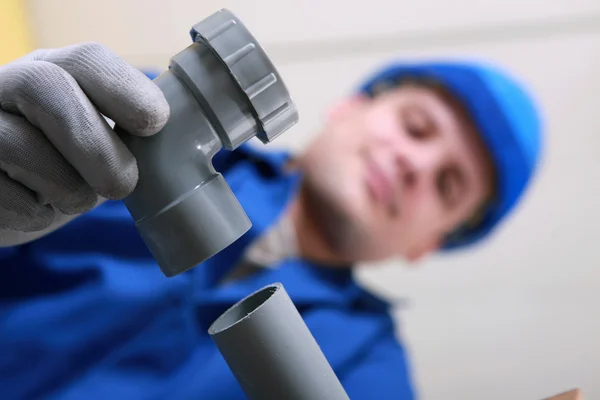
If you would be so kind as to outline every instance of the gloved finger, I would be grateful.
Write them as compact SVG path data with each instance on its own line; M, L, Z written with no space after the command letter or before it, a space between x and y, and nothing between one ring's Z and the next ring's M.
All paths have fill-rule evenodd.
M161 90L147 77L140 71L130 65L103 45L96 43L84 43L58 49L46 50L39 50L31 54L32 59L50 62L59 66L72 75L90 99L103 114L114 121L117 125L133 135L148 136L157 132L167 123L169 116L169 106Z
M44 135L44 134L32 125L23 117L7 113L0 109L0 152L1 156L0 168L14 180L18 181L37 194L39 203L51 205L66 215L79 214L90 210L96 203L97 197L93 190Z
M138 175L136 160L127 148L86 96L72 76L56 65L42 61L9 64L0 70L0 107L8 112L23 115L29 122L42 131L54 146L94 190L98 194L108 199L122 199L132 192L137 183Z
M0 229L5 229L13 231L28 232L33 232L41 230L47 227L52 223L54 216L54 210L49 206L38 203L34 192L30 190L20 183L13 180L5 173L0 171L0 204Z

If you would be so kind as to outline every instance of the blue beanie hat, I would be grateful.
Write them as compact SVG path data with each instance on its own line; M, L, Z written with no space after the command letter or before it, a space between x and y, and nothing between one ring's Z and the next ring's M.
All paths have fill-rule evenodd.
M406 79L412 79L434 81L456 97L463 105L469 114L490 155L495 168L496 178L495 196L485 209L482 216L475 225L469 224L459 228L446 238L445 249L456 248L473 243L487 236L514 208L526 190L539 162L542 144L542 123L533 100L522 85L506 73L487 65L472 63L447 63L396 64L388 65L371 76L362 86L359 91L372 96L379 84L394 85Z

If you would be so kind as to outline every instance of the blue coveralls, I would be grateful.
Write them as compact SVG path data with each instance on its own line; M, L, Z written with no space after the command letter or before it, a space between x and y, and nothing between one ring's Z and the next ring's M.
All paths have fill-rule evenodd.
M352 400L412 399L414 394L405 351L396 338L388 304L356 285L350 269L331 269L301 260L289 260L227 285L215 285L236 263L246 246L275 221L297 188L298 176L284 173L283 166L289 156L285 153L262 153L247 145L232 153L223 151L214 159L215 167L223 173L253 223L252 229L232 246L191 271L170 279L164 277L141 240L129 214L121 202L108 202L53 233L35 242L8 249L0 249L0 400L49 398L72 399L245 399L244 395L207 333L207 329L217 316L234 303L259 288L274 282L282 282Z

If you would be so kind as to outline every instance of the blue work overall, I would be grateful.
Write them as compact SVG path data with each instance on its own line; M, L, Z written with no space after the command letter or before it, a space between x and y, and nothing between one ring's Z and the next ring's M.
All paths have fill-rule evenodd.
M233 304L257 289L271 283L282 282L352 400L407 400L415 397L406 354L396 335L389 304L366 291L355 282L351 269L330 268L300 259L286 260L275 266L226 284L217 284L237 263L246 247L276 221L298 188L299 176L283 171L289 154L281 152L261 152L245 144L235 152L221 151L214 160L216 169L222 172L253 223L251 230L229 248L194 269L174 278L165 278L142 241L127 210L121 202L107 202L53 233L32 243L0 250L0 398L5 399L220 399L245 399L244 395L208 334L207 329L217 316Z

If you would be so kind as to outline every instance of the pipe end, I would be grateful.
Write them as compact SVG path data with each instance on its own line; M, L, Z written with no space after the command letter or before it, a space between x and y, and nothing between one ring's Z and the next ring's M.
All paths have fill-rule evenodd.
M253 313L257 312L265 303L279 292L284 290L284 289L281 283L274 283L260 289L249 295L232 306L228 309L210 326L208 331L211 336L217 335L233 327L246 319L251 317Z

